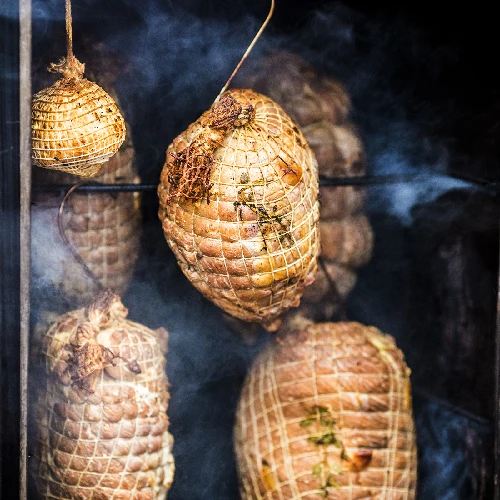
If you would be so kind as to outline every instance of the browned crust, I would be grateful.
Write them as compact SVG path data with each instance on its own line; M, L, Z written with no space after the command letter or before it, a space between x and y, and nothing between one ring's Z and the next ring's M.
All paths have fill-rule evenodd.
M36 416L36 451L33 463L33 471L40 496L44 499L99 498L120 498L126 500L147 499L164 499L173 478L172 438L168 432L168 384L161 344L166 342L166 331L158 334L143 326L126 319L127 312L117 295L107 292L98 297L86 310L82 309L62 315L49 329L44 340L43 356L45 363L43 380L33 381L33 393Z
M412 416L409 371L393 338L372 327L366 327L358 323L320 323L307 325L296 333L282 336L259 355L247 376L238 407L235 431L235 447L243 499L336 499L371 498L414 499L416 486L416 457L415 434Z
M260 322L273 331L279 326L279 318L285 309L298 305L304 287L313 280L319 246L317 221L319 217L317 168L313 155L300 131L279 106L266 97L249 90L236 89L227 92L245 109L254 108L255 116L245 124L236 127L225 137L214 152L214 161L210 181L212 185L209 198L196 201L172 198L171 193L170 164L177 153L184 150L206 132L205 124L210 118L210 111L206 113L173 141L169 148L158 191L160 202L159 216L168 242L174 252L183 271L197 289L227 313L244 320Z

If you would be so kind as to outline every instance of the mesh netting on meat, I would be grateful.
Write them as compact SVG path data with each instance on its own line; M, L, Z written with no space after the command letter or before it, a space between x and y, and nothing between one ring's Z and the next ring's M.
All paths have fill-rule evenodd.
M98 85L84 78L64 78L55 82L51 87L42 90L33 97L32 118L32 160L38 166L62 171L83 177L92 177L98 172L104 162L115 154L125 139L125 122L112 98Z
M198 290L229 314L244 320L262 322L269 330L277 329L279 317L287 308L298 305L305 286L311 282L316 268L316 259L319 249L318 224L319 214L317 166L314 157L301 132L280 107L268 98L249 90L230 90L222 98L229 95L245 109L252 107L255 115L236 124L222 137L206 124L212 112L207 112L174 140L169 147L158 190L160 201L159 214L168 243L174 252L184 273ZM196 141L205 144L220 141L213 151L209 197L196 200L187 199L182 196L171 196L177 187L172 185L172 175L178 155Z
M126 319L127 313L118 296L110 292L103 292L88 307L62 315L49 329L44 339L42 350L41 380L32 380L36 414L36 437L33 472L40 496L44 499L87 499L118 498L123 499L160 500L165 498L173 478L172 438L168 431L167 409L169 396L165 365L167 334L165 330L153 331L142 325Z
M416 451L409 374L402 352L397 348L393 338L372 327L366 327L358 323L308 323L265 349L255 360L245 382L237 411L235 434L235 446L243 499L334 499L373 498L406 500L415 498L416 478Z

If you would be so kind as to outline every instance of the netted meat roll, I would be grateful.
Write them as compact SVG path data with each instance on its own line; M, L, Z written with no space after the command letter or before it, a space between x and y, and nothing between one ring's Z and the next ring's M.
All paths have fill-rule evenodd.
M280 315L289 307L298 305L305 286L313 280L319 248L318 229L319 214L317 164L305 138L281 107L268 98L250 90L230 90L221 97L220 101L174 140L169 147L158 190L160 201L160 216L166 238L184 273L198 290L229 314L243 320L260 322L271 331L277 329Z
M165 330L153 331L142 325L126 319L127 311L116 294L104 291L89 307L61 315L44 336L42 362L39 377L32 377L32 386L36 412L36 441L33 472L41 499L85 499L158 500L165 499L173 477L172 438L168 431L167 409L169 396L165 365L167 335Z
M416 450L409 375L409 370L393 338L374 328L355 323L304 323L298 331L280 338L261 353L255 361L245 382L238 407L234 440L243 499L317 500L324 498L339 500L363 499L406 500L415 498L416 478Z

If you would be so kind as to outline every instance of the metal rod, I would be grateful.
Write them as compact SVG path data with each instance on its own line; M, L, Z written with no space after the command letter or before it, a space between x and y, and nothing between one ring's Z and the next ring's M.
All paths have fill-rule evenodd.
M425 182L437 177L450 178L454 178L467 184L472 188L479 188L484 189L486 193L492 196L500 196L500 185L492 182L479 179L474 179L464 178L456 174L448 176L441 174L395 174L393 175L373 175L353 177L343 177L333 178L320 176L320 186L324 187L347 186L366 186L392 184ZM102 184L95 183L80 185L77 190L81 192L139 192L156 191L159 185L155 184ZM73 186L67 185L42 184L35 186L35 192L65 192Z
M31 17L32 9L31 0L20 0L19 4L20 28L20 65L19 69L20 81L20 162L19 166L20 170L20 393L20 479L19 499L23 500L27 499L27 452L28 428L27 424L28 406L28 359L30 315L30 250L31 222L30 217L31 195L31 103L32 96L31 87L31 64L32 22Z
M419 386L413 386L412 389L414 396L424 399L448 410L468 420L484 426L492 426L492 421L491 419L464 409L454 404L449 402L442 398L431 393Z
M77 187L74 191L83 192L103 192L107 193L112 192L138 192L157 191L158 185L154 184L90 184L86 183ZM34 192L58 192L65 193L75 185L70 184L60 185L48 184L46 185L39 185L34 188Z

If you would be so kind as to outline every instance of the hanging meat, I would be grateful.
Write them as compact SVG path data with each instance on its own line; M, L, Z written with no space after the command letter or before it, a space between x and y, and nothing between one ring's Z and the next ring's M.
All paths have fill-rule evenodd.
M93 275L94 279L86 273L62 237L58 222L58 216L62 197L53 193L35 193L32 211L32 230L33 276L37 284L54 287L71 307L78 307L86 304L99 289L97 282L106 288L112 288L118 293L123 294L131 280L139 254L141 221L140 200L138 194L123 192L114 194L106 193L81 193L77 192L71 194L64 206L62 217L62 230L68 242ZM96 178L99 182L112 184L138 181L134 161L134 149L131 142L127 142L113 158L108 161L105 167ZM43 176L43 183L49 183L53 180L58 184L65 184L69 181L64 174L57 173Z
M97 84L83 77L85 66L74 56L72 48L72 25L70 0L66 0L67 57L62 59L58 64L52 63L48 70L63 75L53 85L40 91L33 97L32 108L32 158L34 163L40 167L62 171L83 177L94 177L105 162L117 152L125 138L126 130L124 120L112 97Z
M34 169L33 175L34 183L42 189L33 193L32 220L32 231L33 279L36 286L57 291L65 310L85 306L99 290L98 282L104 288L111 288L122 296L130 283L139 254L142 218L139 194L126 192L109 193L97 192L84 193L77 191L70 195L64 206L60 229L58 218L62 197L60 193L45 191L43 185L70 185L75 183L74 176L59 171ZM116 154L106 162L94 178L96 182L105 184L138 183L134 144L128 127L126 139ZM119 59L119 55L104 45L87 42L85 54L90 63L90 73L95 80L107 88L119 106L119 101L113 89L121 67L125 62ZM44 84L44 75L39 67L34 76L34 82L40 86ZM91 274L87 273L75 256L80 257ZM61 229L67 239L67 244L61 234ZM52 293L51 306L56 297ZM50 304L41 304L46 309Z
M158 190L160 205L159 215L166 238L184 273L198 290L229 314L245 321L261 322L268 330L277 330L283 311L298 304L305 287L313 281L319 248L318 229L319 210L317 164L305 138L281 107L268 98L251 90L228 90L214 106L176 138L169 147Z
M167 406L169 397L165 363L167 332L162 329L155 331L127 319L127 311L116 294L108 291L101 294L86 308L63 314L50 328L43 339L42 362L38 376L31 378L35 411L36 442L33 472L41 499L85 499L160 500L165 499L173 478L172 436L168 432Z
M354 126L349 120L351 101L346 89L335 80L318 74L312 66L298 55L285 51L275 51L251 67L239 77L238 84L248 86L267 95L280 104L301 129L316 157L318 163L319 175L332 178L357 176L365 174L366 166L363 144ZM317 320L327 320L343 304L356 282L356 269L370 260L373 244L373 231L364 212L364 191L356 186L322 186L320 190L320 210L321 254L322 265L319 266L315 283L305 291L300 309L300 313Z
M293 326L296 331L286 332L260 354L254 362L245 382L238 406L234 438L242 499L318 500L322 498L341 499L416 499L416 449L409 376L410 372L393 338L374 328L355 323L313 323L302 319Z

